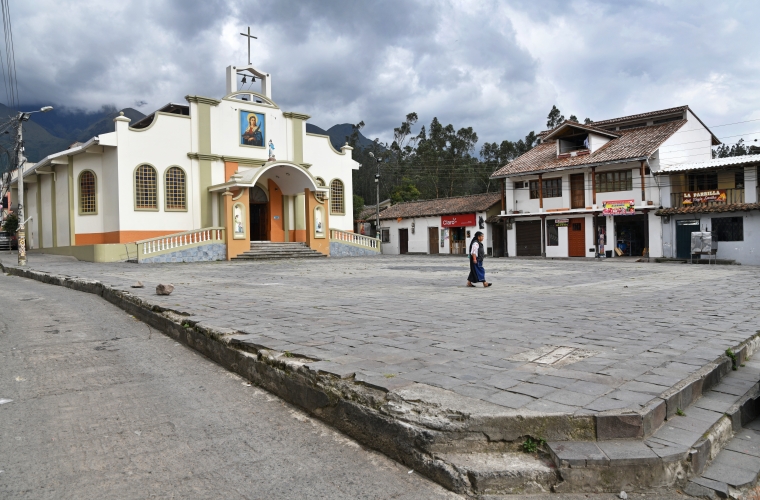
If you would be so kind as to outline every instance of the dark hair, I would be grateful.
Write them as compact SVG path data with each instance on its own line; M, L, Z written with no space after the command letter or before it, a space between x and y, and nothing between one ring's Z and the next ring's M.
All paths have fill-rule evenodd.
M467 253L471 253L472 251L472 247L477 241L479 244L478 240L479 236L483 236L483 234L481 231L477 231L474 236L469 245L469 252Z

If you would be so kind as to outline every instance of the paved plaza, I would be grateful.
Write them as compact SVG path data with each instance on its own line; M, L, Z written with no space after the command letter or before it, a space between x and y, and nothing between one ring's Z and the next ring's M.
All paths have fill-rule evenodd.
M467 259L448 256L389 256L338 259L138 265L83 263L61 256L29 255L29 268L59 275L90 279L124 290L186 316L190 320L239 331L243 342L313 360L309 367L396 390L419 382L524 413L586 414L609 410L636 409L757 332L760 267L640 263L613 259L602 261L487 259L485 265L492 288L466 288ZM169 296L155 296L157 283L173 283L177 289ZM1 258L5 265L15 265L15 255ZM146 284L144 289L129 288L136 280Z

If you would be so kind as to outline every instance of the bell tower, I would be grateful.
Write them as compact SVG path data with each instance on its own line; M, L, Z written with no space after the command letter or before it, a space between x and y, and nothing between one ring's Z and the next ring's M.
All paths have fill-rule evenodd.
M260 80L260 89L259 93L265 96L269 99L272 99L271 90L271 75L258 70L250 64L237 66L228 66L226 70L226 81L227 85L226 92L228 94L246 90L252 90L255 92L258 90L242 87L249 83L253 84ZM239 84L241 76L246 83Z

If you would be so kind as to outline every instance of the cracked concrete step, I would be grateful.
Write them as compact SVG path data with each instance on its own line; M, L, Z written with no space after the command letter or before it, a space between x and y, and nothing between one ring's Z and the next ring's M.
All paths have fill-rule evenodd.
M551 442L547 444L562 481L556 488L561 491L564 483L573 483L575 491L579 485L586 491L604 490L613 491L620 489L629 490L684 484L687 479L702 474L707 463L726 447L727 455L735 452L728 443L732 435L760 414L759 392L760 362L747 361L746 366L730 373L678 415L669 416L662 426L648 438L630 440L612 440ZM693 488L708 487L694 482ZM756 443L760 451L760 437ZM758 470L760 470L760 457L758 457ZM760 431L760 423L754 424ZM714 477L704 477L714 481Z
M435 456L451 465L460 474L468 479L472 490L480 495L524 494L548 492L557 484L558 480L557 470L552 461L533 454L514 452L503 453L446 453Z
M756 419L737 432L734 436L708 465L700 476L691 479L685 489L686 493L700 498L740 498L742 492L756 485L760 476L760 419ZM760 404L755 398L756 406Z

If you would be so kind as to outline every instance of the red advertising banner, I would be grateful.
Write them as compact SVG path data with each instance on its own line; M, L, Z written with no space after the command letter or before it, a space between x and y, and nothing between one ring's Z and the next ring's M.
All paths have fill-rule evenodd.
M726 203L726 190L722 189L715 190L711 190L698 192L683 192L683 204L686 205L697 203L715 202L722 203Z
M603 215L607 216L626 215L635 215L635 200L612 200L612 201L603 201Z
M468 214L450 215L441 216L441 225L443 228L452 227L458 227L477 226L476 214L472 214Z

